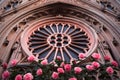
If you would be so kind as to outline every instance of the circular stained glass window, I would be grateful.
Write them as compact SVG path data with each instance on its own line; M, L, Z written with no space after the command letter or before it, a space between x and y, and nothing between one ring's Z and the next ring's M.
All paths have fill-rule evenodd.
M86 27L83 23L79 22L74 22L69 20L61 19L53 19L52 21L48 21L50 20L40 23L42 22L39 22L32 26L28 28L24 31L22 35L21 40L22 47L26 54L30 56L30 55L34 55L37 59L46 59L50 62L54 61L55 60L57 56L61 56L62 60L64 61L71 62L73 60L78 59L78 55L81 53L85 53L88 56L94 51L97 45L97 39L95 31L88 26Z

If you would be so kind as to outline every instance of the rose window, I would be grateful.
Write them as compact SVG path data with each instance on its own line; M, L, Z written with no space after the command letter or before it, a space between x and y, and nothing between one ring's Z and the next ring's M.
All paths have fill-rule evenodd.
M85 27L83 24L77 24L70 22L68 22L63 20L61 21L58 20L51 22L40 23L36 25L26 29L23 33L21 39L21 43L24 51L30 56L30 55L34 55L37 59L46 59L50 62L54 61L55 60L57 56L61 56L62 60L65 61L70 62L75 59L78 59L78 55L81 53L84 53L88 55L89 56L94 50L96 46L97 41L96 36L93 29Z

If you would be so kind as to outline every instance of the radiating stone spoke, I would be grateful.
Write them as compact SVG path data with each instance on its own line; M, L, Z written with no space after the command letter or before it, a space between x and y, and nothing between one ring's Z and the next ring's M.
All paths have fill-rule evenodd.
M65 46L64 49L69 57L69 58L73 60L73 58Z
M85 34L80 32L76 32L70 35L72 36L80 34Z
M75 32L75 29L72 30L67 34L70 35L74 32Z
M35 36L42 37L46 38L48 36L36 34L34 33L33 37L35 34Z
M45 48L44 49L37 53L33 53L35 54L39 54L39 55L49 49L51 46L49 46Z
M65 35L67 33L70 28L69 26L64 33Z
M45 29L46 28L52 35L54 33L52 29L51 30L51 25L46 25Z
M29 44L30 47L34 46L41 45L45 44L47 42L35 42L33 43L34 42L30 43Z
M57 31L58 34L59 32L58 25L57 27L56 25Z
M44 38L29 38L32 40L47 40Z
M72 40L76 40L83 41L83 40L88 41L88 39L86 38L72 38Z
M83 50L84 48L85 47L78 46L74 44L70 44L70 45L80 49Z
M62 35L64 27L62 25L62 28L60 32Z
M45 27L44 29L50 34L53 34Z
M48 36L50 35L44 32L39 29L38 28L39 33L40 33L46 36Z
M30 36L29 39L34 38L42 38L46 39L46 36L37 34L38 35L34 34Z
M62 59L64 61L65 61L63 49L61 48L60 48Z
M46 41L41 41L43 42L38 41L40 42L33 42L31 43L30 41L29 45L41 44L46 44Z
M55 55L54 56L54 60L55 60L58 52L58 48L56 48Z
M88 43L84 42L75 42L73 41L70 43L75 44L86 45L88 45Z
M49 62L53 61L55 60L57 56L61 56L61 58L64 62L66 60L70 62L71 62L75 59L78 59L77 55L78 56L82 51L82 53L86 52L87 53L92 43L90 43L91 37L89 37L85 31L81 28L78 27L78 26L70 24L62 23L51 23L53 24L42 25L44 26L40 25L43 27L38 27L35 31L34 30L30 36L29 36L27 44L28 44L29 48L29 49L36 57L37 58L41 59L42 58L49 60Z
M37 46L33 48L35 50L45 46L50 46L47 44L42 44L44 45Z
M46 59L49 57L54 50L54 46L48 53L45 58Z
M69 46L67 47L70 49L74 52L78 54L80 53L73 48Z
M53 28L54 27L50 27L53 33L55 34L56 33ZM52 25L51 24L51 26L52 26Z
M87 37L87 36L83 34L79 34L79 35L72 36L72 38L78 38Z

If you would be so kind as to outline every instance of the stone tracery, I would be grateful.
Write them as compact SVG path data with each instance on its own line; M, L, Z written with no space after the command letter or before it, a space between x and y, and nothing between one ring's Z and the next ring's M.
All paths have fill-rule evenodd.
M0 31L1 35L4 35L1 39L1 43L0 44L3 44L4 41L6 44L6 40L5 40L8 35L11 34L10 30L14 30L14 34L19 35L23 32L25 28L30 27L30 24L36 22L34 21L38 20L48 17L48 18L52 16L53 17L57 17L62 18L66 17L73 18L77 20L77 19L82 21L88 24L89 25L96 31L99 38L99 42L100 42L98 46L99 48L94 51L97 52L101 52L99 53L104 54L104 52L107 52L107 55L112 55L112 58L116 58L119 62L118 53L119 55L119 45L118 46L114 46L115 42L118 42L117 44L119 44L119 40L120 38L119 36L120 32L119 34L119 29L116 24L116 26L110 25L113 23L111 22L107 22L107 20L103 20L103 19L99 14L99 16L92 13L93 12L88 11L87 12L85 8L85 10L79 7L73 6L74 5L68 6L66 5L68 4L65 4L56 3L48 6L44 7L43 7L39 9L39 8L33 11L24 14L28 15L20 19L16 20L17 21L13 23L15 25L10 26L9 30L6 30L6 32L8 31L9 33L5 35L6 34L5 33L3 34L4 31L2 31L4 27L4 26L2 27ZM116 12L117 13L106 12L106 16L107 15L114 17L115 16L114 20L115 18L116 20L116 14L120 13L119 12L119 10L114 12ZM11 40L13 39L9 39L9 44L8 43L8 40L7 43L8 45L5 48L7 49L8 48L12 48L9 46L12 46L12 42ZM1 22L1 24L5 24L6 22L5 23L6 19L4 15L3 17L4 13L3 15L0 15L2 20L0 21L2 21L4 17L5 21ZM106 35L108 35L108 33L111 37L108 39ZM26 56L23 50L21 49L23 55ZM80 4L81 1L76 0L78 1L76 2ZM5 51L5 53L11 52L9 51ZM111 4L113 3L109 4L115 7L117 6L115 6ZM24 63L26 61L23 61L20 63ZM20 14L18 13L11 13L14 14ZM109 15L108 13L112 14L113 15ZM9 14L4 14L7 16ZM116 8L111 9L114 11L114 9ZM12 22L9 22L10 25ZM17 29L16 31L16 27L17 25ZM1 49L5 50L5 49L1 48ZM56 5L56 4L59 5L57 6ZM19 38L18 36L17 40ZM55 6L56 6L56 8L54 7ZM21 17L23 16L22 14ZM119 20L119 15L118 18ZM7 13L7 11L5 12ZM10 13L9 15L11 15ZM7 27L6 25L5 27ZM114 40L113 38L114 36ZM105 44L104 42L105 40ZM111 51L112 49L112 53ZM1 52L0 54L1 56ZM71 1L72 3L72 0ZM41 3L42 5L42 2ZM64 6L65 5L67 6Z

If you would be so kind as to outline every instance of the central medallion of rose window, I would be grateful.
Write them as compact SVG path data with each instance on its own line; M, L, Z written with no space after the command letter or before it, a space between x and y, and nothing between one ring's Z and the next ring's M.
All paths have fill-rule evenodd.
M81 53L85 53L85 54L89 55L93 52L95 45L94 46L96 39L94 39L94 35L91 34L92 29L89 30L91 31L88 31L89 29L83 27L83 25L81 28L81 25L77 25L66 22L52 22L48 24L40 24L36 26L29 29L29 28L24 31L22 36L21 41L24 41L24 43L22 43L23 49L29 55L33 55L38 59L46 59L50 62L54 61L55 60L57 56L61 56L62 60L65 61L70 62L75 59L78 59L78 55ZM25 48L27 49L24 49Z
M71 37L69 35L60 33L58 33L54 34L53 35L51 34L47 39L47 41L49 44L50 45L57 48L61 48L64 47L69 46L70 43L71 45Z

